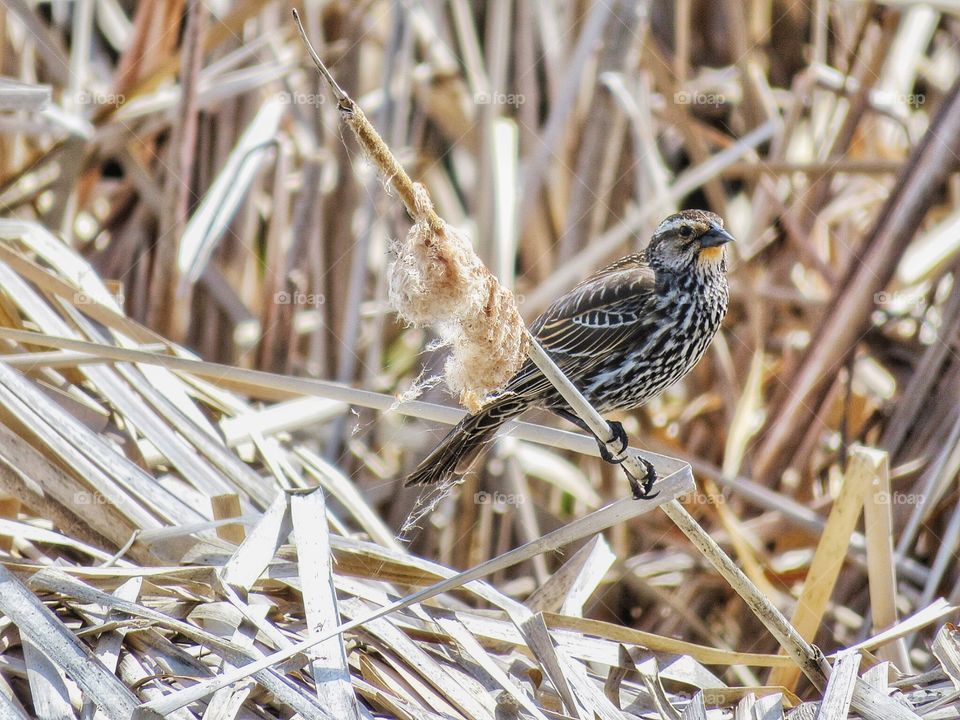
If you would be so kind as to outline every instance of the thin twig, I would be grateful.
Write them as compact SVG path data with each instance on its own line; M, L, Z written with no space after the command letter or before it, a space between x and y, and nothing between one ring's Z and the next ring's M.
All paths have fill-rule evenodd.
M338 102L353 105L353 101L339 85L322 61L309 40L303 26L297 9L293 8L292 13L296 23L303 42L307 50L318 69L330 85Z
M612 456L616 458L623 458L622 464L627 472L636 478L642 478L647 473L647 469L639 459L636 453L628 448L622 449L617 447L617 442L608 424L590 404L579 390L563 373L533 336L528 333L528 353L531 359L556 389L578 417L584 421L596 438L604 442Z

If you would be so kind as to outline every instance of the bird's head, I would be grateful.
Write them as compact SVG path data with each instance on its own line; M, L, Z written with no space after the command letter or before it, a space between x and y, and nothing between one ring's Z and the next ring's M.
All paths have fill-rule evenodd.
M676 272L689 272L694 269L703 272L725 271L724 245L734 239L723 227L723 220L714 213L701 210L684 210L668 217L660 223L653 235L647 251L650 265Z

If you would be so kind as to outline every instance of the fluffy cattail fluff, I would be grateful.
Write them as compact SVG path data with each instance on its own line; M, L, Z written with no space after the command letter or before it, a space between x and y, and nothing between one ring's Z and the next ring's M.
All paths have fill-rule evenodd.
M414 325L434 325L445 342L451 346L451 355L446 366L447 384L470 410L476 410L488 395L516 373L525 358L525 339L524 326L512 294L502 286L477 257L468 238L463 234L442 221L438 226L426 188L414 183L415 222L404 240L397 243L396 258L390 274L390 302L402 319Z
M486 396L515 374L524 360L526 338L522 321L512 294L488 273L483 281L486 286L485 302L461 320L453 335L451 355L446 364L445 373L448 385L452 391L460 393L461 403L474 413L482 405Z
M422 185L414 183L418 211L425 213L410 229L405 239L396 244L396 258L390 275L390 302L405 321L418 326L458 320L479 304L485 268L475 254L468 238L455 229L443 223L438 233L425 218L432 205Z

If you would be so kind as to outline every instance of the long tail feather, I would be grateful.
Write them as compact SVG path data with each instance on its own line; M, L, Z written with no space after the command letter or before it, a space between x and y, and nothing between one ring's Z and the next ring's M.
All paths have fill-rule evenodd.
M406 481L405 486L436 483L445 481L458 470L458 466L467 458L472 456L489 440L493 438L497 431L504 423L520 414L529 406L529 402L522 397L510 396L492 402L475 414L467 416L449 432L437 447L423 460Z

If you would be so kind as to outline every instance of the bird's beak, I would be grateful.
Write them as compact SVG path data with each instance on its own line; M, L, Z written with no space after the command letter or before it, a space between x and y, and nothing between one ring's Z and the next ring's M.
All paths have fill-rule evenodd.
M700 238L701 247L707 248L712 247L718 247L734 240L733 236L729 234L726 230L721 227L714 225L711 229Z

